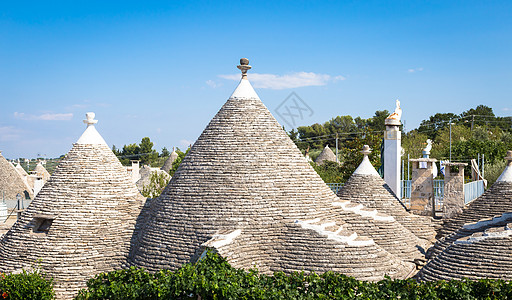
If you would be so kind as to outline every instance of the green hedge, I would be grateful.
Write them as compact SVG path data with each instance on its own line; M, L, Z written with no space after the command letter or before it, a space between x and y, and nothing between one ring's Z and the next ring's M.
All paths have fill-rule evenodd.
M132 268L98 275L87 283L88 288L80 292L76 299L197 299L197 295L204 299L512 299L512 283L503 280L455 281L444 281L420 283L412 279L404 280L392 280L388 278L378 282L359 281L341 274L330 272L319 275L315 274L295 273L288 275L278 272L271 276L263 275L254 270L246 271L233 268L222 258L209 252L206 257L196 264L187 264L175 271L159 271L153 275L142 269Z
M54 299L53 283L52 279L46 279L43 273L38 270L29 272L24 270L19 274L7 274L0 273L0 299L19 300L45 300Z

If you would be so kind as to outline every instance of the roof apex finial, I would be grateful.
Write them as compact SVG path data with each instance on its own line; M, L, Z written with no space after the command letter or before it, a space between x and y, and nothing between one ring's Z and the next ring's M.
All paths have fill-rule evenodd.
M242 74L242 79L247 79L247 71L251 69L252 68L249 64L249 60L246 58L241 58L240 61L240 65L237 66L237 68L241 70Z
M368 156L372 151L372 149L368 146L370 145L364 145L362 150L359 152L361 153L365 156Z
M98 121L99 120L94 120L95 116L95 113L93 112L87 112L86 115L86 119L82 121L88 126L88 127L97 123Z

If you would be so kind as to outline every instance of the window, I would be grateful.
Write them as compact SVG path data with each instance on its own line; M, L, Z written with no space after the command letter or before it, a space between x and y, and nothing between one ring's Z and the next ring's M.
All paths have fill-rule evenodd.
M42 215L35 215L33 221L34 225L33 230L34 233L48 233L53 222L55 218L54 216Z

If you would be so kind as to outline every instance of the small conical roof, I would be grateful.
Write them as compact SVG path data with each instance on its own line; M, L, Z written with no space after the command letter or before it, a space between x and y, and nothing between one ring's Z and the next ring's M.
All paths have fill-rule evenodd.
M321 165L326 161L336 162L337 161L336 156L333 152L329 147L327 144L325 147L316 159L315 162L316 164Z
M350 200L354 202L362 204L369 208L373 208L392 216L402 225L418 237L425 240L422 244L423 248L427 246L434 240L436 233L432 226L429 218L412 214L406 211L403 205L392 192L389 187L374 168L369 160L368 156L371 152L369 145L364 145L362 152L364 156L361 163L350 178L338 192L338 197L343 200Z
M48 180L50 177L50 173L46 170L42 164L42 162L38 162L38 163L35 168L35 174L43 179L44 182L48 181Z
M24 198L27 196L31 198L34 196L32 191L24 180L23 177L9 161L2 156L0 151L0 199L5 196L5 199L15 200L17 195L17 194L21 194Z
M438 280L447 280L468 278L474 280L487 278L491 279L512 280L512 231L512 213L509 212L496 217L482 220L478 222L465 225L453 234L455 240L433 259L429 261L427 265L422 268L418 274L418 279L427 281Z
M23 177L25 177L29 175L25 170L20 164L19 162L17 163L15 168L18 173Z
M476 222L481 219L495 216L507 212L512 211L512 151L508 151L506 159L507 161L507 166L497 181L486 191L481 196L469 203L462 213L451 219L444 222L443 226L439 233L438 238L444 237L454 232L466 223Z
M84 288L86 281L99 273L121 268L125 262L129 251L130 241L133 237L136 219L140 212L144 200L127 174L124 168L94 127L94 115L88 112L86 121L88 127L82 136L59 164L54 173L19 219L0 241L0 272L10 272L30 267L41 258L40 268L54 279L56 295L58 299L73 298L80 288Z
M245 75L231 96L211 121L192 147L161 196L153 200L147 221L140 237L134 245L131 260L133 264L154 271L161 269L175 269L188 262L198 259L205 249L211 248L225 256L233 266L247 268L256 265L261 272L307 270L321 271L331 270L348 274L360 279L376 280L387 274L392 277L406 277L414 268L413 264L401 261L411 259L418 250L406 241L415 236L401 234L406 230L391 217L347 201L340 201L324 183L261 101ZM241 71L248 70L248 62L241 61ZM378 243L383 240L389 241L384 245Z
M168 173L169 173L172 168L172 166L174 162L178 157L178 155L173 146L173 150L171 153L169 157L165 162L161 169Z

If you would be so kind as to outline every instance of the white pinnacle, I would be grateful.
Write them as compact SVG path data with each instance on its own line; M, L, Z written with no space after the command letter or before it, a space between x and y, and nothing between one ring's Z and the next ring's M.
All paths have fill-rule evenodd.
M364 144L362 152L361 150L360 152L365 155L364 156L363 160L356 170L355 169L354 174L365 175L369 175L380 176L373 166L369 160L368 156L371 152L371 150L369 146Z
M230 98L246 99L259 100L258 96L247 78L247 71L251 69L251 66L247 64L249 64L249 60L243 57L240 61L240 65L236 67L242 71L242 78L239 84L235 90L232 94Z
M512 151L507 151L507 157L504 158L507 160L507 165L504 170L503 172L497 180L497 182L512 182Z
M87 124L87 128L86 129L82 135L76 143L79 144L105 144L106 146L106 143L96 129L94 125L99 121L95 120L94 121L95 115L96 114L92 112L88 112L87 114L86 112L86 119L82 121L86 124Z

